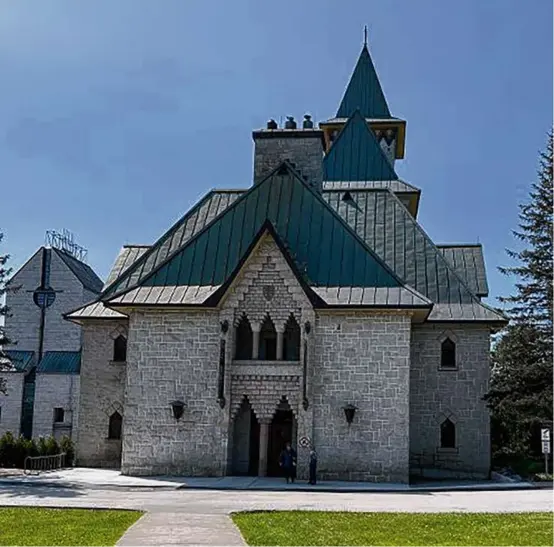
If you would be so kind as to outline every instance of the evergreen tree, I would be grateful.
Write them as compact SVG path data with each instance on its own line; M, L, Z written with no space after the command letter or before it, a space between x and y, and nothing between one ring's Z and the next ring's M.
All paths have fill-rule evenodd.
M4 321L8 314L8 309L5 303L5 296L7 289L6 284L11 273L11 269L7 265L10 256L6 254L0 254L0 372L7 369L11 368L11 366L6 359L3 349L10 341L7 337L4 326ZM6 382L5 378L0 377L0 394L6 392ZM0 232L0 244L3 238L3 233Z
M521 251L507 250L509 257L517 261L514 267L499 268L503 274L516 277L515 294L498 299L507 305L506 313L511 321L493 350L492 361L491 389L487 397L492 413L492 430L493 452L523 456L538 452L538 430L543 423L552 421L553 323L553 141L552 132L548 138L547 149L541 155L538 179L532 186L528 202L520 205L519 230L512 233L524 245Z

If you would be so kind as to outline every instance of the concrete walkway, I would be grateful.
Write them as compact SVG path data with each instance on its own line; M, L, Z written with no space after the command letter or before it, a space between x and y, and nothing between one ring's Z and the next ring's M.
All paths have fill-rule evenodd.
M57 486L74 486L111 489L118 488L137 488L190 489L225 490L287 491L326 492L415 492L473 490L506 490L535 488L532 484L527 482L463 481L439 481L409 485L405 484L329 481L322 481L313 486L302 480L287 485L283 479L275 478L243 477L220 477L212 478L194 477L132 477L122 475L118 470L83 468L71 468L62 470L42 473L38 475L20 475L4 477L0 476L0 489L3 484Z

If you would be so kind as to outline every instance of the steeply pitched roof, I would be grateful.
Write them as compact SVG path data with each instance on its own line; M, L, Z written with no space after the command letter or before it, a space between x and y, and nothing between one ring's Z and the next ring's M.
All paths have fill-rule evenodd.
M313 189L309 188L289 164L284 163L264 180L251 188L193 238L187 241L162 264L147 277L140 280L140 286L214 286L224 284L238 269L257 238L268 224L275 232L276 239L280 240L304 281L311 286L335 286L392 287L401 285L397 278L355 234ZM122 279L115 285L119 287L132 288ZM126 275L133 276L132 268ZM106 295L110 300L116 295Z
M349 118L358 108L364 118L390 118L391 114L382 90L377 74L367 47L364 45L361 53L347 87L336 115L337 118Z
M192 237L199 232L217 216L227 209L244 191L222 190L220 191L211 191L164 234L132 264L124 268L119 277L104 289L102 296L108 296L122 291L139 283L161 264L173 253L180 248Z
M60 374L79 374L81 362L81 351L50 351L45 353L37 366L37 373Z
M482 297L487 297L489 292L482 246L479 244L467 244L465 245L437 245L437 248L441 251L445 258L454 269L466 283L475 295Z
M125 269L129 268L134 263L150 248L150 246L140 245L124 245L121 249L115 261L104 285L103 290L115 281Z
M357 109L343 128L331 147L323 162L324 176L324 181L384 181L397 180L398 177L378 142L374 134L361 114Z
M346 201L341 199L341 192L325 192L324 197L329 203L376 253L383 261L391 267L402 281L435 303L429 319L444 320L478 320L505 321L503 317L490 308L479 302L475 296L423 230L394 194L388 190L350 191L352 200Z
M61 249L53 248L52 249L63 261L79 280L82 284L84 288L97 294L101 292L103 284L102 280L97 275L90 266L78 260Z
M15 372L26 372L32 365L34 359L35 353L34 351L14 350L7 350L3 353L5 353Z
M126 319L127 316L119 312L106 307L104 303L100 301L94 301L86 304L77 309L64 314L64 318L79 323L80 320L87 319Z

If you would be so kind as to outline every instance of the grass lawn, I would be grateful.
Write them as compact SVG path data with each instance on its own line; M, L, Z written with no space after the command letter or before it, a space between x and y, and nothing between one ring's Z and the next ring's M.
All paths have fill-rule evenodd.
M553 526L552 513L512 513L508 514L486 513L367 513L292 511L276 512L252 512L236 513L231 516L249 545L273 545L277 546L312 545L425 546L441 545L446 546L499 546L503 545L518 546L535 546L552 545Z
M78 546L82 545L99 546L110 546L115 544L131 524L133 524L143 513L136 511L107 510L30 508L24 507L10 508L2 507L0 511L0 545L6 546L15 545L35 546L39 545L60 546Z

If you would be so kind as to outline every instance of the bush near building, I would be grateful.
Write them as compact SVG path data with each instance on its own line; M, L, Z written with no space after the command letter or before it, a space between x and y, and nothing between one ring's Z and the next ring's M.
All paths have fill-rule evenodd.
M62 437L59 442L52 436L35 439L27 439L21 436L16 437L10 432L6 432L0 439L0 468L24 468L25 457L56 455L62 453L66 453L65 462L65 466L72 466L74 459L74 448L72 440L66 436Z

